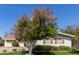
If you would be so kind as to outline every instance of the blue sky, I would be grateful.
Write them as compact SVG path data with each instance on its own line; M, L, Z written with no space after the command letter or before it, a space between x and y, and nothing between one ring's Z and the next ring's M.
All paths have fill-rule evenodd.
M43 4L35 5L31 4L21 5L15 4L17 5L13 5L7 4L9 5L3 4L4 5L0 5L0 37L3 37L7 31L8 33L12 31L12 29L16 23L20 16L27 14L25 15L31 15L32 14L32 10L35 8L40 8L38 7L44 8L49 7L47 8L51 8L50 9L55 11L55 14L58 18L58 23L57 21L58 25L58 26L60 29L66 27L68 25L75 25L73 26L78 25L79 25L79 5L74 5L66 4L68 5L63 4L65 5L61 4L49 4L45 5Z

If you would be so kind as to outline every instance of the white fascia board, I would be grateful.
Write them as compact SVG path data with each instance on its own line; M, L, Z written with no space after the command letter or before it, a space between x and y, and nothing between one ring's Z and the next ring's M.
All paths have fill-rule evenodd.
M61 34L67 36L74 37L76 36L72 35L66 33L60 32L58 30L58 34Z

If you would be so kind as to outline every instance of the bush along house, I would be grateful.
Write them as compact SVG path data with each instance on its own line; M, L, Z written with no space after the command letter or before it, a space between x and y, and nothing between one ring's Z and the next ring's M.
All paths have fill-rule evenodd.
M42 40L38 40L36 44L37 45L44 45L57 46L65 46L72 47L72 40L74 36L75 35L72 35L58 31L56 36L54 37L47 37L49 38Z

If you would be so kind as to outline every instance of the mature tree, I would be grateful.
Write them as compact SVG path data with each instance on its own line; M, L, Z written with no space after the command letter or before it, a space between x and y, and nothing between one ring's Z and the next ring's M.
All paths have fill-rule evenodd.
M65 28L60 30L62 31L70 34L74 34L73 31L74 33L73 29L74 30L73 26L68 26Z
M2 39L0 36L0 41Z
M0 46L4 46L4 41L0 36Z
M32 52L32 48L33 49L37 41L38 40L42 40L48 37L48 36L52 37L50 36L55 36L56 34L56 18L53 13L54 12L50 12L52 11L47 8L43 9L44 8L38 8L36 9L35 9L32 15L32 18L27 17L25 16L21 17L19 21L17 23L14 29L14 33L17 39L17 40L22 41L24 41L26 44L29 50L29 54L33 53Z

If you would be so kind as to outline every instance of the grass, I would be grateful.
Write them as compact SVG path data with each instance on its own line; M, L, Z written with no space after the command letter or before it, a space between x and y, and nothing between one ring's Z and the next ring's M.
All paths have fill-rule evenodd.
M79 52L33 52L34 55L79 55ZM24 51L22 52L8 52L0 53L0 55L24 55L28 52Z
M27 53L25 52L3 52L5 53L0 53L0 55L25 55Z
M34 55L79 55L79 52L33 52Z
M52 52L56 55L79 55L79 52Z

